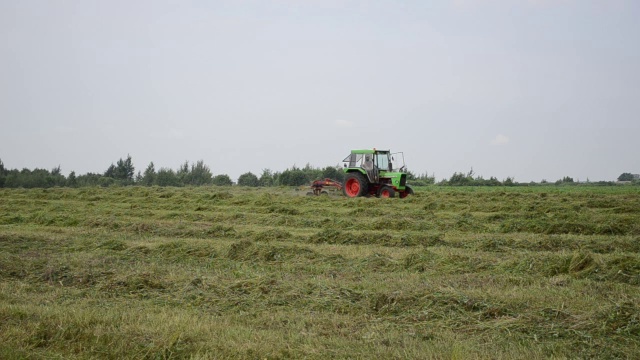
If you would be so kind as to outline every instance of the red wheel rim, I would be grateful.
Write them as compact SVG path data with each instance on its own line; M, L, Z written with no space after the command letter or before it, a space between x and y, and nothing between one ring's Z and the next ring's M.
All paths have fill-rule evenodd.
M348 196L353 197L357 196L359 194L360 188L360 184L357 180L352 178L347 181L345 187L346 192Z
M387 189L383 189L381 192L381 197L384 198L389 198L390 196L390 191Z

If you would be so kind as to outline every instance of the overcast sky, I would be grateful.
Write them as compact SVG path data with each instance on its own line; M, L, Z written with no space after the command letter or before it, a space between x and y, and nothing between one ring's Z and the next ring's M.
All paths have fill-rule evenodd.
M373 147L404 152L406 163L412 172L434 174L438 180L473 168L477 176L513 177L518 182L556 180L568 175L581 181L614 180L623 172L640 173L640 0L465 0L421 1L190 1L0 0L0 158L8 168L62 168L63 173L104 172L110 164L131 154L137 172L153 161L156 167L176 168L182 163L203 160L215 174L229 174L234 180L247 170L259 174L266 168L276 171L308 163L318 167L339 164L351 149Z

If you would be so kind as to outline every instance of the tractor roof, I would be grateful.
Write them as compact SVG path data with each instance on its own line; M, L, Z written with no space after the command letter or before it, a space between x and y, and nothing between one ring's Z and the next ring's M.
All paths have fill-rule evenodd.
M375 149L368 149L352 150L351 153L354 154L373 154L377 152L379 153L380 152L384 153L385 152L389 152L389 150L380 150L373 148Z

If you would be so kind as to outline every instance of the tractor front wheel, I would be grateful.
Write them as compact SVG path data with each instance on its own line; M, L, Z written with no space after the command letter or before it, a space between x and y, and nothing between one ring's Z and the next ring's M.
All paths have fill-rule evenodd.
M351 172L346 175L345 180L345 184L343 188L343 191L346 196L351 198L366 195L368 192L368 182L364 175L358 172Z
M391 198L395 197L395 191L392 187L388 186L382 186L378 191L378 197L383 198Z

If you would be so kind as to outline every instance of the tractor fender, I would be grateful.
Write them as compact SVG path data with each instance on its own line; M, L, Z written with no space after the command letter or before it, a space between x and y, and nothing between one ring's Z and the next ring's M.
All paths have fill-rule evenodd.
M343 171L346 173L355 172L359 172L364 175L367 175L366 171L364 169L358 168L348 168Z

